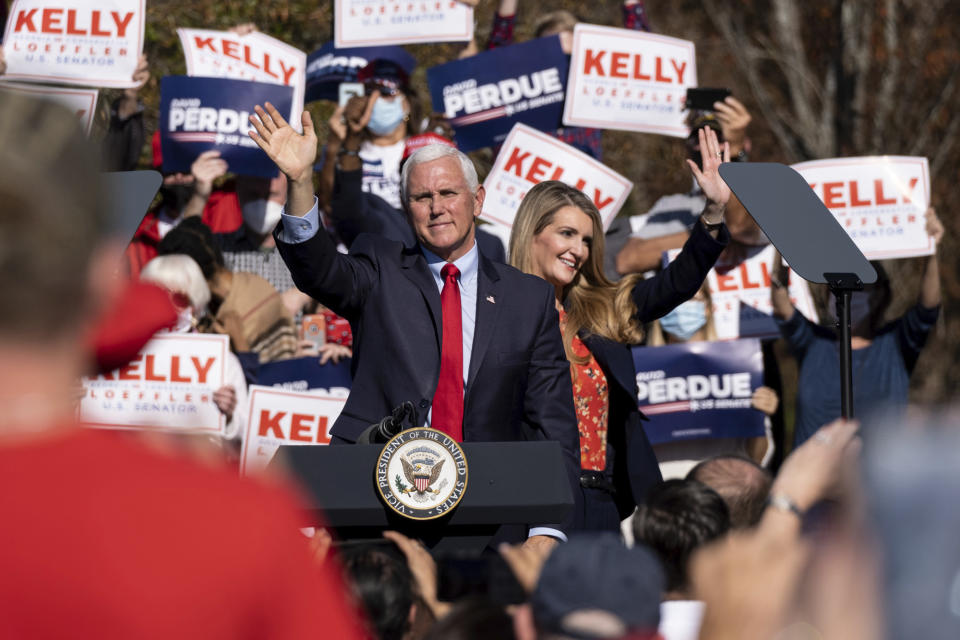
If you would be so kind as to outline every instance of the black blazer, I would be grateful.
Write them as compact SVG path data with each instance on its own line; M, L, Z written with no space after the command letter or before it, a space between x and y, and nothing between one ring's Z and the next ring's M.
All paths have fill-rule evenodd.
M649 490L662 479L654 452L644 430L643 423L646 418L638 408L636 374L630 347L596 335L581 334L581 338L594 356L606 376L609 390L608 438L606 475L616 487L616 501L621 517L629 515L636 505L643 503ZM729 240L729 232L722 226L717 239L713 239L698 221L691 230L691 234L677 258L655 277L638 282L631 293L641 322L648 322L663 316L675 307L694 296Z
M371 424L380 420L402 402L410 399L420 412L419 421L425 420L439 378L442 321L439 291L420 248L361 233L355 240L348 255L339 254L327 232L320 230L310 241L289 245L277 237L277 244L298 288L347 319L353 328L352 390L330 433L352 442ZM579 502L579 443L569 367L563 350L552 286L541 279L487 259L481 251L478 269L478 290L474 340L464 401L464 441L558 440L563 450L567 474L559 482L567 481ZM557 528L571 529L574 515Z

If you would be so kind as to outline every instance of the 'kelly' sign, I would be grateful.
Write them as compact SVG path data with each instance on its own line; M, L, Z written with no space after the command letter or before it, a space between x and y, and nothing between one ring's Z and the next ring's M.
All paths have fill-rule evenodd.
M347 393L330 394L319 390L308 392L297 392L255 385L249 387L249 399L247 431L243 439L240 471L243 476L265 469L281 445L324 445L330 442L329 430L340 413L347 397Z
M752 247L747 255L735 262L727 262L723 255L708 273L707 282L711 293L713 322L719 340L731 340L739 338L777 338L781 334L772 314L771 289L775 248L771 243L763 247ZM801 313L813 322L817 322L818 315L806 281L791 272L787 286L792 303ZM678 254L680 250L671 250L668 254L670 260Z
M697 87L695 47L692 42L639 31L579 23L575 28L563 120L563 124L654 133L678 137L687 137L684 103L687 87Z
M132 77L143 48L145 0L12 0L3 40L3 48L7 65L5 79L102 87L124 88L135 86Z
M224 335L198 334L157 334L128 365L110 373L83 380L84 394L80 406L80 417L84 424L101 428L167 430L220 434L226 421L212 400L213 392L223 386L225 362L229 338Z
M98 89L80 89L9 83L0 83L0 92L7 92L27 95L60 103L76 115L85 133L89 136L98 97Z
M499 225L511 227L520 202L531 187L546 180L559 180L576 187L590 197L599 210L605 230L615 217L632 189L632 182L588 155L546 134L521 124L516 124L507 137L493 166L484 183L486 194L481 217Z
M228 78L283 85L293 88L292 106L287 120L296 128L300 130L300 115L303 110L306 66L306 54L282 41L258 32L241 35L232 32L182 28L177 30L183 46L188 76Z
M865 256L871 260L876 260L931 255L934 250L934 242L925 231L925 212L929 202L930 184L927 159L922 157L881 156L827 159L792 165L807 181Z
M473 8L456 0L334 0L335 22L335 47L341 48L397 44L466 41L473 39Z

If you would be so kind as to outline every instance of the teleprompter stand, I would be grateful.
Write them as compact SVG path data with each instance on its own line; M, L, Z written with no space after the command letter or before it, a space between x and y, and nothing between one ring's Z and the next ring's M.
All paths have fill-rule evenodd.
M793 271L810 282L827 284L836 297L840 340L841 404L843 417L850 420L854 415L853 400L850 301L852 291L862 290L864 283L875 283L877 275L873 267L800 174L788 166L775 163L723 163L720 168L720 175L790 266Z
M525 534L525 526L561 522L574 505L559 443L555 442L462 443L468 466L467 488L462 500L449 516L427 521L413 521L396 514L383 503L375 487L375 467L382 447L377 445L331 446L282 446L271 465L283 465L295 475L308 492L312 502L306 526L321 520L335 530L340 540L381 539L382 531L391 529L421 540L435 551L481 551L493 542L501 541L509 528Z

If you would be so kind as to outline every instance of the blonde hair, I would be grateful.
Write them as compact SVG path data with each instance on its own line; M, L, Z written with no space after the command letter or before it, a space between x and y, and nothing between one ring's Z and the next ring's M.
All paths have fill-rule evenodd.
M558 33L564 31L573 31L575 27L580 21L575 15L568 11L561 9L544 14L535 21L534 28L535 37L541 37L548 33Z
M705 334L705 341L714 341L718 340L718 335L716 331L712 309L712 298L708 282L708 280L704 280L698 293L702 293L705 298L704 302L705 306L706 322L704 326ZM647 346L662 346L668 343L665 334L658 319L649 324L647 332Z
M591 220L593 228L593 238L588 257L570 284L563 289L562 298L566 308L566 317L563 340L566 356L572 362L585 363L587 359L575 356L572 351L572 338L582 330L622 343L635 344L643 341L643 329L636 317L637 310L631 296L634 285L642 276L638 274L627 276L614 285L603 273L604 233L600 214L593 202L579 190L559 181L546 181L536 185L524 196L516 215L510 239L509 260L511 265L527 273L535 273L531 248L533 238L551 223L557 210L565 206L573 206L584 212Z

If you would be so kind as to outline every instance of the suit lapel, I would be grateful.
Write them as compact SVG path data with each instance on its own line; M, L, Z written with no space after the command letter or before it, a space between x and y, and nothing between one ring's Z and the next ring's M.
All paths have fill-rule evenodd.
M420 291L430 313L434 328L438 352L441 348L442 334L442 313L440 303L440 297L436 283L423 255L418 246L404 248L400 261L401 271Z
M588 348L600 364L606 368L620 387L629 395L634 395L636 383L631 351L620 344L594 335L590 335L582 338Z
M474 380L496 328L500 307L496 303L499 286L499 276L491 262L480 253L479 258L477 293L477 309L475 319L474 337L467 383L468 389L472 389Z

